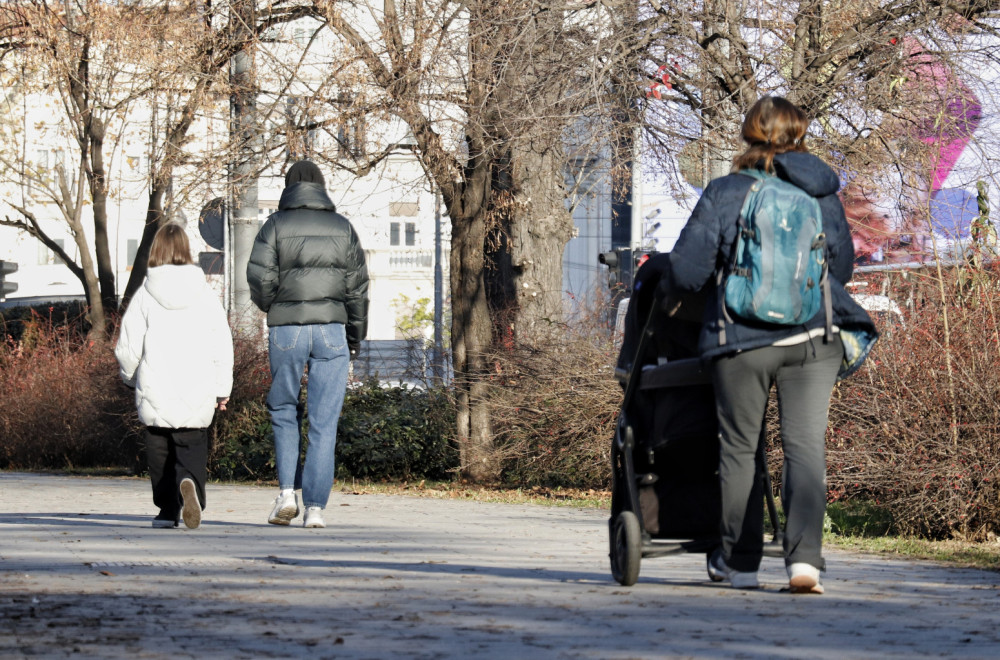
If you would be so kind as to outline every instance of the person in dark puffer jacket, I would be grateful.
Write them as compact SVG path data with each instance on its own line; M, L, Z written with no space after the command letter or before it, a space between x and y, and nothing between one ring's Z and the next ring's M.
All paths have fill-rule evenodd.
M294 490L301 487L305 527L325 527L322 514L333 486L336 432L345 393L351 356L356 355L367 330L369 276L362 247L352 224L336 210L327 193L322 173L313 162L306 160L296 162L287 172L278 208L261 227L253 246L246 272L253 302L266 313L269 330L269 358L272 383L267 402L273 428L280 491L268 520L272 524L287 525L301 513ZM304 464L299 461L302 438L299 399L302 376L307 365L308 448Z
M809 120L799 108L781 97L764 97L747 112L741 133L749 148L735 160L733 173L709 182L670 254L669 270L660 282L660 295L670 298L708 286L708 300L699 340L699 355L711 365L720 433L719 475L722 494L721 548L709 557L708 572L713 581L727 580L736 588L758 588L757 574L763 551L763 502L749 500L755 477L755 459L771 386L777 385L784 461L781 498L787 518L783 549L791 592L823 593L819 572L826 569L821 552L826 497L825 437L831 393L836 381L859 367L878 336L869 316L843 288L853 275L854 251L849 229L837 192L841 184L834 170L806 150L804 142ZM803 326L776 325L745 320L722 309L714 279L719 269L726 269L737 237L739 215L744 200L755 179L738 172L749 168L765 170L795 185L819 200L827 243L834 335L825 340L826 313L822 309Z

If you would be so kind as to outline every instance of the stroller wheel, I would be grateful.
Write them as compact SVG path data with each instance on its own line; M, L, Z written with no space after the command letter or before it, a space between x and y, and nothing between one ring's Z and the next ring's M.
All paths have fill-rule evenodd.
M615 580L623 586L631 586L635 584L639 575L642 549L641 532L637 516L631 511L621 511L613 523L610 558L612 574Z

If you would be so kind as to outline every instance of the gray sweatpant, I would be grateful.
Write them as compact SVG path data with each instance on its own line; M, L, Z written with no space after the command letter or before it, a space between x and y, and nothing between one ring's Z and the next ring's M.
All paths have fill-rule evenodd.
M802 562L824 569L821 549L826 497L825 439L830 398L844 353L839 334L827 344L820 338L790 346L763 347L716 359L711 365L720 435L720 456L719 471L722 501L721 531L723 559L734 571L757 572L761 560L763 543L762 516L754 514L762 508L762 502L749 502L754 483L756 453L772 384L777 386L782 445L784 456L781 498L786 518L784 550L786 564Z

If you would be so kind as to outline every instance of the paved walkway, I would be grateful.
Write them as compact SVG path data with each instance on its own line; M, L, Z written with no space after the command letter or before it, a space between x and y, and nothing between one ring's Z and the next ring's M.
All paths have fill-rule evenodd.
M765 559L761 592L744 592L708 582L702 555L644 559L638 585L623 589L609 574L606 512L335 492L326 513L329 528L276 527L264 521L275 491L258 487L209 485L205 522L198 530L150 528L151 498L146 480L69 477L0 473L0 658L52 657L135 658L690 658L1000 658L1000 574L830 551L825 596L793 596L779 591L785 580L780 561Z

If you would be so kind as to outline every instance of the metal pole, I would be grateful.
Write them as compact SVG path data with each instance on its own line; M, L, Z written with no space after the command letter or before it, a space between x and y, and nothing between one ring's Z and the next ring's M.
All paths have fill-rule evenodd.
M229 175L227 167L227 177L226 188L227 192L226 199L222 206L223 250L223 300L224 308L232 319L232 292L233 270L232 258L233 252L231 242L230 219L231 214L230 209L231 205L229 201L230 197Z
M256 88L254 57L250 46L246 45L232 57L231 70L232 95L231 100L231 135L238 148L232 168L231 186L232 202L230 242L232 249L232 301L230 315L238 332L249 335L261 331L260 317L252 303L246 276L246 269L258 226L257 164L261 137L256 127ZM241 36L249 45L255 20L255 1L244 0L236 5Z
M434 340L433 377L435 386L441 386L443 382L443 285L442 252L441 215L440 209L441 203L439 191L435 187L434 194L435 205L434 254Z
M642 150L642 134L640 125L635 127L634 132L632 149L633 155L631 178L631 231L630 246L634 250L643 249L644 227L643 199L642 164L641 158Z

